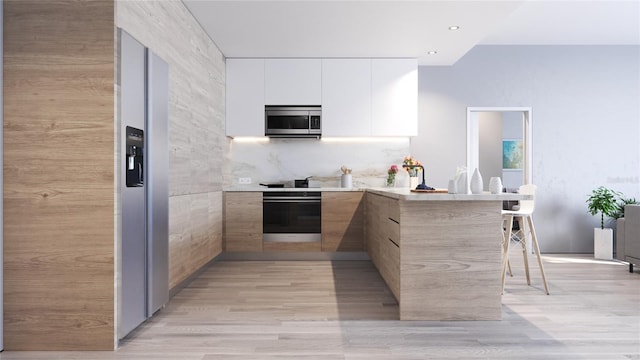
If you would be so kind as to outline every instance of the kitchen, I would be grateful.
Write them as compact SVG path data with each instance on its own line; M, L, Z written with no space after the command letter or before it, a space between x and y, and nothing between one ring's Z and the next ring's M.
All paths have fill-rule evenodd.
M423 144L442 144L421 137L415 142L408 139L342 142L336 139L330 161L321 163L316 157L307 162L290 140L279 140L282 146L290 146L297 157L292 160L301 168L284 174L252 171L250 159L269 153L259 150L274 144L230 141L225 135L225 57L200 29L190 13L179 3L146 3L140 2L94 3L89 7L70 8L56 2L40 8L51 20L28 16L28 6L5 0L5 30L5 39L5 100L5 145L17 150L5 152L5 259L5 320L14 325L5 327L5 345L22 339L24 348L41 349L58 349L67 347L112 349L114 344L114 283L117 275L113 260L118 258L114 243L117 238L114 161L114 125L103 120L114 118L114 25L126 29L170 64L171 101L169 198L170 288L175 288L222 251L222 187L234 184L239 177L251 177L253 182L301 179L313 175L338 184L339 168L344 164L354 169L354 178L368 178L383 183L386 169ZM47 103L50 108L24 107L24 99L37 100L28 95L44 90L38 84L19 82L33 76L32 67L21 73L21 64L29 64L27 53L20 56L20 41L35 46L44 56L67 60L77 68L67 79L89 79L77 93L63 95L83 100L74 105L74 111L57 103ZM420 159L427 164L427 181L442 188L464 160L464 140L453 140L454 136L447 136L454 159L447 166L438 164L442 159L433 158L439 149L428 149ZM75 158L58 158L53 154L73 154L79 145L94 148L91 164L78 161L74 165L80 174L88 174L83 183L94 184L90 189L66 186L63 173L57 183L43 173L57 174L56 168ZM86 264L72 260L38 265L30 262L26 270L14 251L27 251L33 259L43 259L59 253L101 254L107 260ZM58 138L34 132L28 143L20 139L26 134L17 124L23 118L41 119ZM69 319L95 319L100 326L88 331L71 323L57 323L48 314L66 311ZM446 111L420 122L417 134L430 134L430 127L446 133L464 134L455 127L443 128L431 123L432 119L447 115ZM69 140L70 133L56 127L72 118L91 126L75 128L80 142ZM19 304L26 298L46 298L52 290L61 301L54 303L32 303L29 312ZM53 49L27 34L42 28L44 21L48 42L68 45ZM39 227L39 232L18 230L32 228L23 219L33 219L42 219L42 224L65 224L59 227ZM64 285L73 280L81 286L75 298L85 306L76 307ZM37 321L41 330L34 334L34 328L12 317L15 311ZM46 172L20 166L35 159L48 159ZM56 87L65 67L51 64L51 86ZM78 48L72 40L83 36L97 43L94 47ZM83 31L59 28L68 16L76 20ZM315 153L326 152L326 140L310 140ZM61 329L75 341L69 344L52 335ZM77 205L77 197L97 200L86 208ZM29 273L37 275L47 286L29 283ZM25 202L33 193L41 194L39 203ZM95 60L97 53L105 67L96 72ZM25 87L22 93L6 87L17 83ZM283 164L279 158L270 155L266 163ZM84 70L76 65L84 60L91 69ZM381 154L373 154L379 147L390 148ZM48 246L52 239L57 243L57 251ZM235 161L244 152L249 160ZM148 13L153 13L157 21L148 20ZM244 147L251 148L251 152L235 151ZM62 269L70 265L74 270L68 273ZM544 131L548 125L540 124L537 129ZM89 236L92 242L77 242ZM265 164L264 158L257 158L256 163ZM15 248L22 242L28 249ZM182 39L192 39L193 47ZM542 148L539 157L548 156ZM31 333L29 340L19 336ZM283 169L291 166L286 159ZM10 290L20 288L20 295Z

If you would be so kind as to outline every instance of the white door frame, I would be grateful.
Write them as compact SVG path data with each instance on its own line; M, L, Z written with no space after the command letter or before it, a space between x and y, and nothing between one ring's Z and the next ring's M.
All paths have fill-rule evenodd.
M479 127L478 118L475 113L482 112L523 112L524 125L523 123L524 132L523 136L524 142L524 184L532 184L532 111L531 107L467 107L467 168L469 172L478 167L479 161Z

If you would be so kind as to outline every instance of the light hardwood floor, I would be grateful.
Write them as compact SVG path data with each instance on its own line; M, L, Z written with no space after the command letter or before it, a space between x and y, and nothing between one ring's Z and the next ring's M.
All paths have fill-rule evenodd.
M167 307L137 330L114 352L3 352L0 359L184 359L188 360L249 359L365 359L369 360L396 359L640 359L640 273L628 273L628 266L617 262L597 261L588 256L566 255L545 255L543 259L552 295L545 295L537 264L531 261L532 286L526 286L520 255L515 250L510 257L515 276L507 278L502 309L502 321L398 321L397 303L370 261L327 262L315 261L218 261L171 300Z

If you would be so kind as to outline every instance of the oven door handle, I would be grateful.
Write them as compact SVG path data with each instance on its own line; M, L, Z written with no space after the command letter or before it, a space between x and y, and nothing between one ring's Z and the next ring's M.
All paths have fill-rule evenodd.
M264 198L263 201L265 203L320 203L322 198L318 197L273 197L271 198Z

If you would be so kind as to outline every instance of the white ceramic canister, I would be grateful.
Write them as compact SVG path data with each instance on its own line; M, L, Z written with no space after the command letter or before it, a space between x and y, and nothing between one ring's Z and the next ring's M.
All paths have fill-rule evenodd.
M498 194L502 193L502 188L503 188L502 184L501 179L500 177L491 177L490 180L489 186L489 190L491 194Z
M456 194L457 192L457 185L456 181L452 179L448 181L448 193L451 194Z
M341 187L344 188L352 188L352 174L342 174L341 177Z

